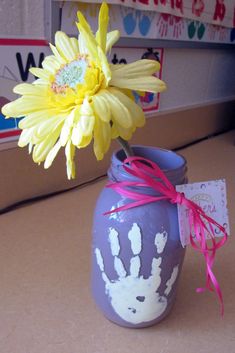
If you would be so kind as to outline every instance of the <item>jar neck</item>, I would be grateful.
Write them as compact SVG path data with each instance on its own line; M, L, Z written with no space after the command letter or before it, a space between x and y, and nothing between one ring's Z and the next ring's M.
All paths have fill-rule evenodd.
M164 173L169 180L173 185L178 185L183 184L187 182L186 175L187 169L186 160L180 155L172 151L167 150L154 147L144 146L132 146L133 152L134 150L134 155L148 159L157 164ZM125 160L126 156L123 150L117 150L112 156L111 165L108 171L108 176L110 180L118 182L123 181L134 181L139 180L127 173L123 167L123 161Z

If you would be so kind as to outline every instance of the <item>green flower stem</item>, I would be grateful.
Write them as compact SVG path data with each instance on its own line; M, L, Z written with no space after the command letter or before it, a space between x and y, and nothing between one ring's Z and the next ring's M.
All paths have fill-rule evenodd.
M134 153L131 147L128 142L120 137L118 137L117 140L121 146L125 153L127 157L134 156Z

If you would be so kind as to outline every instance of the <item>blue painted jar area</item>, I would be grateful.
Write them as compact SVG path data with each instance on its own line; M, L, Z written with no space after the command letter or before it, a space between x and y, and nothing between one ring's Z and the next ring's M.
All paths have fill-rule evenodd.
M142 206L104 216L105 212L132 202L109 188L104 188L99 196L95 210L93 228L92 257L92 291L96 303L106 317L120 326L138 328L150 326L162 320L170 311L175 300L177 284L185 254L185 250L181 245L179 236L177 206L167 201L159 201ZM186 184L186 162L183 157L173 152L152 147L134 146L133 148L136 156L141 156L158 164L173 185ZM122 163L126 156L122 150L113 154L108 174L109 180L115 181L136 180L124 171ZM143 191L149 194L156 195L156 191L147 189Z

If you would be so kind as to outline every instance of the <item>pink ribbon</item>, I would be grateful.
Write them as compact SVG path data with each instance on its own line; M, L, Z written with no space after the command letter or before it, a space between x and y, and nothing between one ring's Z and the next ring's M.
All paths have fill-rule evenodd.
M224 306L222 293L218 282L212 270L213 264L215 259L216 251L226 243L227 235L225 228L223 227L205 213L200 206L185 197L184 193L177 192L175 188L167 178L158 165L147 159L140 157L129 157L124 160L123 166L124 170L129 174L142 181L127 181L110 183L106 186L112 189L129 199L134 201L125 205L109 211L105 213L105 215L120 211L124 211L135 207L162 200L168 200L173 204L184 205L189 211L190 237L190 242L194 249L202 253L205 259L206 265L206 284L204 288L197 288L197 292L202 292L207 289L216 292L221 305L221 314L223 317L224 311ZM133 187L144 188L148 187L156 191L160 196L147 195L138 190L133 190ZM220 230L223 235L222 239L216 242L213 226L215 226ZM212 242L211 248L207 245L206 234ZM194 239L193 234L194 234L196 241Z

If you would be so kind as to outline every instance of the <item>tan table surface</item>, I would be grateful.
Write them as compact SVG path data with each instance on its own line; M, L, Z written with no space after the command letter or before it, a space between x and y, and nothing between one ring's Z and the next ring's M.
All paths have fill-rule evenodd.
M150 328L137 330L121 328L106 320L96 307L91 297L89 280L90 264L90 251L92 216L95 201L105 181L104 181L32 204L0 216L0 353L7 353L141 353L169 353L173 352L200 353L235 353L235 246L232 236L227 245L219 251L214 269L223 290L225 305L225 317L221 318L219 312L219 305L214 293L196 294L194 288L204 284L204 262L202 257L189 247L187 253L179 286L177 301L170 315L158 325ZM226 177L227 182L231 233L235 232L235 210L234 206L235 186L235 132L233 131L188 147L180 152L188 159L189 177L190 181L201 181Z

